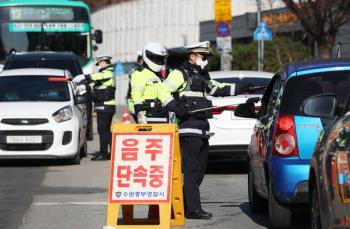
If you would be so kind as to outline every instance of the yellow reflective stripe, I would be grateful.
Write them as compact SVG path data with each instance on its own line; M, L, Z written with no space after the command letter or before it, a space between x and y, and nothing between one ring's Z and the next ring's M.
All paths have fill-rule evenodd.
M163 82L159 85L157 95L158 99L160 99L162 103L171 96L172 95L170 94L174 92L172 88L168 85ZM176 89L178 88L185 83L184 78L182 74L179 70L174 70L168 75L167 80L168 81L175 85Z
M231 84L230 96L231 95L235 95L235 84Z
M178 88L171 82L167 80L166 79L163 83L168 85L168 86L172 88L173 92L176 92Z
M116 101L115 100L111 100L110 101L106 101L105 100L104 105L116 105Z
M198 134L202 135L203 134L202 130L190 128L185 128L181 129L181 127L178 131L179 134L184 133L191 133Z
M132 90L137 89L143 91L145 90L145 88L140 86L132 86L131 88Z
M170 97L164 100L163 105L165 106L170 102L174 100L174 99L171 95Z
M198 52L211 53L209 51L205 50L196 50L192 52Z
M135 71L131 76L131 88L136 87L137 87L136 89L132 89L131 92L131 97L133 101L142 101L145 88L146 88L146 80L145 71L139 72L140 71Z
M213 95L218 88L219 87L219 83L217 81L211 80L210 82L215 85L211 90L209 94L212 95Z

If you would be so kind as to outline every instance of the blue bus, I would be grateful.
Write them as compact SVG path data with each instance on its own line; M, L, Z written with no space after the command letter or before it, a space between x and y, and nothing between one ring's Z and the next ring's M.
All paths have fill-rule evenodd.
M92 68L93 61L91 24L91 17L89 9L85 3L77 1L62 0L58 1L34 0L29 1L23 0L10 1L0 2L0 65L4 64L8 57L13 52L34 52L38 51L67 52L71 52L75 54L83 69L84 74L92 73L93 67ZM94 36L96 43L102 43L102 31L96 30Z

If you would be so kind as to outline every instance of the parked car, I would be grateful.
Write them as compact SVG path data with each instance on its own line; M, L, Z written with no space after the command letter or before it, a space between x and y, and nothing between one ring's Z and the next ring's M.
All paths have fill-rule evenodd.
M11 53L4 66L4 70L16 69L27 68L37 68L60 69L67 69L74 77L78 75L83 73L81 66L78 59L72 52L68 53L46 52L25 52L21 53ZM93 140L93 135L92 112L92 101L91 98L87 105L88 116L87 139L89 140ZM91 92L88 92L89 97Z
M318 116L322 118L332 118L336 115L337 117L332 124L325 126L318 137L310 163L309 188L311 223L312 228L350 228L350 194L349 154L350 150L350 96L344 101L344 97L339 97L333 94L323 94L314 96L306 99L302 106L302 111L305 116ZM337 76L345 79L337 82L348 81L350 74L349 70Z
M67 80L72 80L72 75L66 70L42 69L19 69L15 70L4 70L0 74L0 159L33 158L65 158L69 164L80 164L80 156L87 156L87 150L86 131L87 113L83 104L88 102L89 98L85 95L76 95L74 91L74 85Z
M209 157L245 157L250 140L250 138L256 119L249 119L237 117L234 114L234 110L237 105L244 102L249 98L258 96L261 98L265 90L261 90L253 93L254 94L244 94L236 96L218 97L207 96L212 102L214 106L221 106L213 109L213 118L208 120L210 124L210 138ZM272 77L273 73L253 71L219 71L217 72L210 72L211 78L220 83L231 83L252 84L255 86L267 86ZM258 111L260 107L260 102L256 106L256 111Z
M300 107L304 100L311 96L323 93L334 93L338 96L340 103L344 102L350 89L349 68L350 58L336 58L338 59L316 60L306 61L284 64L272 78L261 100L261 105L248 150L248 187L250 212L255 213L263 210L267 204L271 228L286 228L290 227L292 209L307 207L309 202L309 182L310 160L317 139L324 125L330 124L333 120L306 116L301 112ZM249 117L253 104L247 103L238 106L235 111L235 115L241 117Z

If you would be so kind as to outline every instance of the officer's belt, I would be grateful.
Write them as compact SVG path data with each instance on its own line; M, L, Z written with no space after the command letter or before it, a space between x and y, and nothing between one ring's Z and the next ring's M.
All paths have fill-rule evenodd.
M153 109L154 105L154 102L151 102L151 106ZM162 107L166 107L163 105L162 103Z

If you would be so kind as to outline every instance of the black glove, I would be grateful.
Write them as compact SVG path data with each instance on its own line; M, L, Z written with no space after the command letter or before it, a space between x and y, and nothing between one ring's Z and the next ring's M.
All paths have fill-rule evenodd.
M187 108L188 107L183 106L179 106L175 111L176 116L178 119L182 119L188 116L189 114Z
M242 92L245 93L251 93L255 91L251 88L253 88L255 86L252 84L246 84L242 86Z

